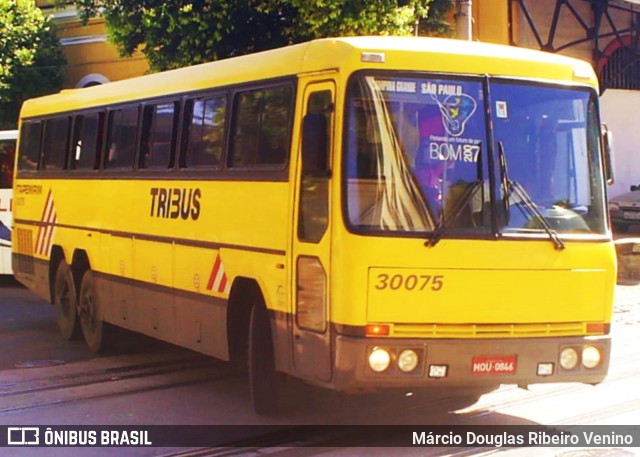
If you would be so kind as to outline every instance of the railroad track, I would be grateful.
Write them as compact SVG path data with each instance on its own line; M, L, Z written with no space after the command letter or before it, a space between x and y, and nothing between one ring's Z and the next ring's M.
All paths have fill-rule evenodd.
M32 368L11 370L0 372L0 413L4 413L77 401L85 399L105 397L192 384L218 379L225 379L233 376L233 372L227 365L210 358L194 354L175 353L177 354L144 354L128 356L104 357L88 361L41 368Z

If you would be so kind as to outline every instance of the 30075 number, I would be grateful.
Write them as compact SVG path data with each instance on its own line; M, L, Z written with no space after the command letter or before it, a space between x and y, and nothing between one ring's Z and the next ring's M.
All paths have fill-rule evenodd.
M378 274L375 288L379 290L384 290L388 289L393 290L422 291L426 290L439 291L444 287L444 275L406 275L396 274L392 275L386 274Z

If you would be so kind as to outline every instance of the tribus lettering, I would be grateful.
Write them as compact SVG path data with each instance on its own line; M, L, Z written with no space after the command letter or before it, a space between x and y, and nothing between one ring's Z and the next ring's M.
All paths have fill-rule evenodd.
M185 220L190 218L196 221L199 217L200 211L200 206L201 190L197 188L193 189L165 188L151 188L150 192L151 198L151 207L150 216L152 217L176 219L181 218Z

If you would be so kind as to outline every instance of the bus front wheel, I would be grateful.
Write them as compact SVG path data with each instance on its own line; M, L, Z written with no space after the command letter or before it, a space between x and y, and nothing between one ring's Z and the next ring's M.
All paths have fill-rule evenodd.
M102 320L100 312L100 307L92 271L87 269L82 278L79 297L79 314L82 331L87 345L92 352L98 353L107 350L111 345L113 329L110 325Z
M278 412L280 408L281 392L283 385L283 375L275 370L273 343L268 313L263 303L257 301L252 308L249 327L248 356L248 368L250 392L254 410L259 414L273 414Z
M61 260L57 268L54 282L53 295L53 303L56 313L56 320L62 337L68 340L76 339L80 337L80 326L78 318L76 289L71 269L65 260Z

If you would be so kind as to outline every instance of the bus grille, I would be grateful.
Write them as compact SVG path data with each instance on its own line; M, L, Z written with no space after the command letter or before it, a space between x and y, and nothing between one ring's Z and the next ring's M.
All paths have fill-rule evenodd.
M17 228L16 230L17 234L14 254L13 258L14 264L14 269L19 272L32 275L34 272L33 243L32 231L27 229Z
M569 322L567 323L543 323L521 324L393 324L391 336L402 337L435 338L493 338L516 337L536 337L586 335L586 324L582 322Z

